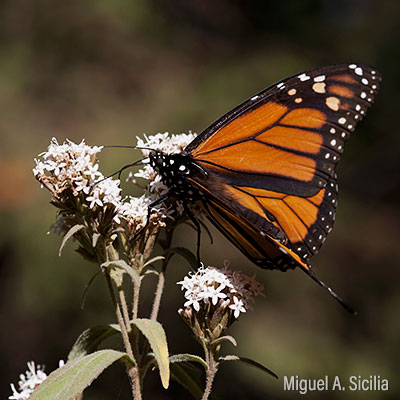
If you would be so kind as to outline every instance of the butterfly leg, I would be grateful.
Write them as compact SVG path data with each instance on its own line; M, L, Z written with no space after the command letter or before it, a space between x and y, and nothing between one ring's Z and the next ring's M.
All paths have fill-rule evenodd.
M132 242L136 240L142 232L146 229L150 222L151 213L154 208L163 203L169 198L169 194L167 192L167 194L148 205L147 213L147 217L145 225L137 232L135 234L131 240L130 238L130 242Z
M196 255L199 268L201 266L200 255L201 232L201 226L199 222L193 214L189 207L185 204L184 205L184 209L189 218L196 228L197 232L197 242L196 247L197 245L196 251Z

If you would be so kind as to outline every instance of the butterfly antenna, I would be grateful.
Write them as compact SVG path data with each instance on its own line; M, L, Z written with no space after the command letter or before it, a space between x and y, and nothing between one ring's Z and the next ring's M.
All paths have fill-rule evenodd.
M357 315L357 313L351 306L344 302L344 300L328 286L315 275L311 268L307 269L305 268L301 268L305 273L319 285L323 288L327 290L332 297L343 307L349 312L354 315Z
M104 145L101 147L106 148L127 148L132 149L145 150L154 151L154 149L152 148L136 146L126 145Z
M116 175L118 175L118 179L120 179L122 172L127 169L131 167L137 166L145 164L146 163L142 162L148 158L146 157L142 159L130 164L128 164L124 166L119 170L103 178L92 184L92 185L89 192L92 192L93 188L100 183L106 180L111 178Z

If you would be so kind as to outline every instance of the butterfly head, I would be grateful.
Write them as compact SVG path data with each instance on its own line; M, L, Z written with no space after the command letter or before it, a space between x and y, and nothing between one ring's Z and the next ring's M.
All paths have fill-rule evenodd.
M180 154L168 154L161 151L154 150L150 153L149 158L150 165L164 178L177 177L187 175L190 173L190 163L184 155Z

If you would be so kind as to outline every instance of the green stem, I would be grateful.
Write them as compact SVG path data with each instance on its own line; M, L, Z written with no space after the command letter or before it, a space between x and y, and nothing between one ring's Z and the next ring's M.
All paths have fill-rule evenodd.
M138 311L140 294L141 284L134 281L133 303L132 310L132 318L134 319L138 318Z
M139 283L134 282L133 295L132 318L133 319L134 319L138 318L138 314L139 298L141 285L139 281ZM139 347L139 334L138 330L136 326L133 326L130 333L130 336L134 345L134 350L138 360L140 359L139 363L140 367L142 365L142 361L140 356ZM138 379L139 379L139 383L141 379L139 372L138 377L134 377Z
M207 349L205 354L208 367L206 373L206 384L204 392L201 400L207 400L209 397L211 393L213 382L218 369L218 364L215 360L213 352L211 349Z
M141 385L138 368L136 359L134 356L127 329L123 316L115 295L113 287L111 277L107 271L105 274L107 284L113 305L116 313L122 336L125 348L128 355L133 361L137 367L130 365L127 368L127 372L130 378L131 382L133 398L136 400L142 400L141 389Z
M153 320L157 320L160 307L161 300L165 284L165 276L170 257L167 256L163 261L161 270L159 276L152 309L151 316L150 318ZM169 230L171 231L167 231L165 250L170 248L171 246L173 234L173 230Z
M129 313L125 295L122 285L118 287L118 290L122 312L124 318L126 329L127 327L127 332L130 333L131 329L131 325L129 317Z
M153 320L157 320L160 307L161 300L165 283L165 274L164 261L163 263L163 267L159 274L154 300L152 309L151 316L150 318Z

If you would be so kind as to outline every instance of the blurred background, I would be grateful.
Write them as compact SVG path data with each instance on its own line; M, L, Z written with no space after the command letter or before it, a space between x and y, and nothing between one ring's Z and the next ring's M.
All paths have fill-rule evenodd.
M49 203L50 195L32 178L33 158L46 149L53 135L61 142L67 138L79 142L84 138L89 145L116 144L132 145L142 133L200 131L215 119L261 89L291 74L328 63L359 62L372 64L383 74L383 84L376 102L349 141L339 169L340 198L336 226L319 255L312 260L316 273L360 312L356 318L350 315L299 270L285 273L257 270L216 231L212 247L204 236L202 254L210 265L220 265L229 257L232 267L254 274L264 283L266 296L256 302L253 312L246 313L231 329L239 344L237 350L226 345L226 352L253 358L275 371L281 378L276 381L255 369L237 364L225 364L218 373L213 393L224 399L295 399L299 394L283 391L283 375L297 375L302 378L339 377L379 375L390 380L390 392L313 392L306 397L320 399L398 399L400 366L399 216L400 180L398 110L400 86L399 1L358 0L216 1L153 0L149 1L103 0L92 1L2 0L0 7L0 204L1 220L0 243L0 307L2 328L0 338L0 398L6 398L11 394L9 383L16 381L30 359L46 365L48 373L58 366L58 359L65 359L74 340L84 328L115 321L103 279L97 278L88 294L84 311L79 306L84 287L97 269L80 258L70 243L60 259L57 254L61 238L47 233L55 218L55 210ZM187 274L188 266L177 257L169 269L160 319L168 334L171 353L188 352L202 353L176 312L184 298L175 282ZM130 399L129 387L122 368L113 365L85 393L85 400ZM188 393L174 382L168 391L162 390L156 372L145 383L144 399L190 398ZM101 169L105 175L138 158L133 150L112 149L101 152ZM195 233L181 226L174 244L195 249ZM148 279L142 304L142 316L148 316L155 280Z

